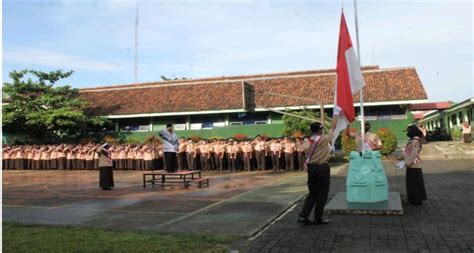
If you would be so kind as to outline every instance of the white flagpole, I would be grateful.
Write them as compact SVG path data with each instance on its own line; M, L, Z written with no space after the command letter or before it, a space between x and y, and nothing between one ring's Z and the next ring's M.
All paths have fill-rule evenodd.
M362 87L359 94L360 98L360 113L361 121L360 119L361 125L361 140L362 148L361 146L362 154L365 152L365 132L364 117L363 96L363 87ZM354 0L355 23L356 32L357 50L357 56L359 64L362 68L361 64L360 47L359 38L358 25L357 4L356 0Z

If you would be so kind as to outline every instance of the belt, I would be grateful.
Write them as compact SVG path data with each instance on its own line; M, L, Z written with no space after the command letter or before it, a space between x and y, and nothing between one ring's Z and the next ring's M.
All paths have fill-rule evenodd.
M310 166L319 166L328 165L328 164L326 161L325 163L315 164L307 164Z

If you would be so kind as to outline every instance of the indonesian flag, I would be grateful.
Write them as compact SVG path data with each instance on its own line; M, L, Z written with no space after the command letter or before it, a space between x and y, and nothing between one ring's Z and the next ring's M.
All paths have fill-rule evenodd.
M334 145L336 139L341 131L345 129L349 124L355 120L355 114L353 102L353 95L362 89L364 82L360 66L356 56L355 51L350 36L343 12L341 16L340 30L338 46L337 65L336 69L337 75L335 89L335 96L333 117L337 117L337 123L334 131L333 144Z

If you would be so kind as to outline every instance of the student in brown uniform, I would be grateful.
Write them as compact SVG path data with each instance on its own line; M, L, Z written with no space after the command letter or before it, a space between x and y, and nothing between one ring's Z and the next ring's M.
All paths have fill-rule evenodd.
M332 126L328 134L323 135L323 125L318 122L314 122L309 126L312 134L311 138L309 139L310 145L306 153L305 165L307 166L309 195L306 198L301 211L297 222L309 225L314 223L321 224L325 224L329 223L329 220L323 219L323 211L328 197L330 182L330 168L328 163L330 152L330 143L332 139L336 121L334 117L332 124ZM310 221L308 218L313 208L315 209L314 214L314 221Z
M265 168L265 158L266 154L265 147L265 142L261 136L259 135L258 134L252 143L253 146L254 144L255 156L257 165L257 169L260 170L264 170Z
M407 135L409 138L409 140L405 147L403 159L401 163L401 167L406 167L406 188L407 198L410 203L417 205L422 205L422 201L427 201L427 196L423 176L422 167L422 163L419 155L421 151L422 147L422 140L423 134L416 125L410 125L407 129Z
M144 156L143 154L144 160L144 165L143 169L146 170L153 170L153 150L151 146L152 145L146 145L143 150Z
M186 154L186 162L188 170L193 170L196 168L195 165L195 159L196 155L195 146L193 142L189 137L187 140L186 138L185 156Z
M252 170L251 161L253 154L253 149L251 144L249 141L245 141L242 143L241 150L242 148L243 160L244 170L246 171L250 171Z
M285 170L288 171L293 171L294 169L294 158L295 146L294 141L286 137L284 139L283 149L284 147L285 161Z
M107 143L103 143L100 147L96 149L96 153L98 154L99 158L99 186L104 190L111 190L112 187L114 187L113 170L113 165L111 155L109 150L109 146Z
M214 146L215 151L215 155L217 163L217 168L220 172L221 171L224 169L224 165L225 153L226 146L222 140L218 140Z
M200 154L200 158L201 166L202 170L207 170L209 169L208 164L209 157L208 146L208 141L202 140L200 146L199 144Z
M34 157L34 153L33 146L28 146L26 150L27 165L27 169L29 170L33 169L34 165L33 167Z
M305 143L302 138L298 138L298 139L296 143L296 149L297 153L298 165L299 170L303 170L304 169L305 151L306 146Z
M282 148L279 139L273 139L270 145L271 156L272 158L272 166L274 171L278 171L281 169L280 166L281 150Z
M471 143L471 126L469 122L467 121L465 121L462 126L462 130L463 140L464 143Z
M2 147L2 169L5 170L9 170L10 154L11 147L6 145Z
M181 170L185 170L188 166L186 166L186 162L187 158L186 151L187 141L186 143L185 138L181 137L178 141L178 149L177 156L178 170L183 171Z
M56 148L57 156L57 166L58 170L62 170L66 169L66 153L64 150L65 148L63 143Z
M127 166L126 170L133 170L135 169L134 166L135 153L136 153L135 145L133 145L128 148L127 157Z
M364 144L362 144L362 137L361 133L356 134L355 138L356 142L356 149L358 152L362 152L362 145L364 145L364 150L368 150L373 151L382 149L382 143L380 139L377 135L377 134L370 132L371 125L369 122L365 122L364 126L365 132Z
M227 160L229 171L235 171L236 169L235 165L237 164L235 163L237 150L235 149L237 142L229 141L229 143L226 147Z
M53 145L52 147L51 145L50 151L49 168L52 170L57 170L57 146Z
M23 167L24 164L23 161L24 152L23 151L23 147L19 146L18 146L12 150L13 156L10 158L14 159L14 169L21 170L25 169Z

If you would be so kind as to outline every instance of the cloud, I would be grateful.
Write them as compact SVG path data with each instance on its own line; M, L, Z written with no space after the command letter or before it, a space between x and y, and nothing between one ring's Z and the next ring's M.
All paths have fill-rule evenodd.
M3 52L3 59L4 63L8 63L19 64L27 66L44 66L48 67L78 70L112 71L119 69L117 65L110 63L96 60L88 59L73 55L42 49L16 48L15 49L9 50Z

